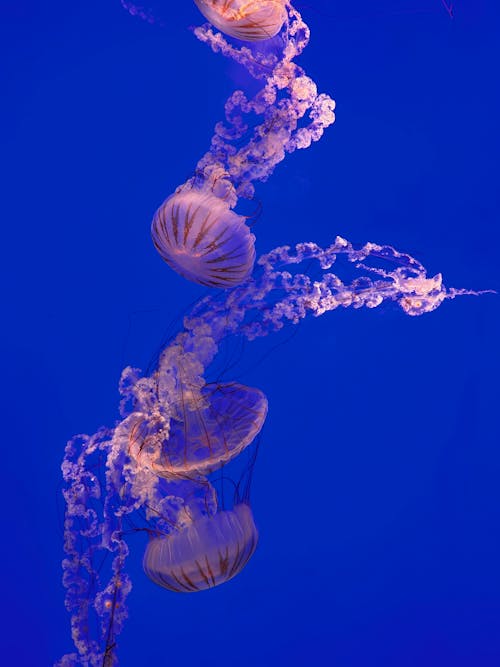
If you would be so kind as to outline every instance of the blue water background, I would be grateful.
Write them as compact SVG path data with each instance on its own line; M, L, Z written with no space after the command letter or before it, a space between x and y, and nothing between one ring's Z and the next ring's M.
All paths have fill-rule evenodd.
M410 319L394 304L372 311L343 310L303 323L288 342L286 336L246 345L238 365L239 380L265 390L270 407L253 480L252 504L261 535L258 551L238 579L207 593L182 597L153 586L141 572L142 539L135 539L129 568L133 578L129 620L120 639L121 666L200 667L497 667L500 663L500 463L499 392L500 296L449 301L433 314ZM62 554L60 465L66 440L76 432L90 432L117 419L119 371L128 364L145 368L159 346L168 324L205 290L169 271L150 243L149 224L156 206L189 176L208 143L227 96L246 79L236 66L199 44L187 28L201 20L192 1L155 3L167 25L150 25L128 15L117 0L70 1L2 0L0 7L2 298L2 579L2 666L47 666L71 647L60 569ZM359 245L370 240L411 252L450 286L499 289L499 7L496 0L457 0L453 21L438 0L311 0L297 3L312 28L311 44L300 61L319 86L337 99L337 121L319 144L290 156L257 191L263 210L255 229L258 253L306 239L328 245L338 233Z

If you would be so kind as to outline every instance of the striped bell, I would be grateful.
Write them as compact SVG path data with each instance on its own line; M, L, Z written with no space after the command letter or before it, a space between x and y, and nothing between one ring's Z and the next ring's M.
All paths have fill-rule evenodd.
M152 224L152 238L155 246L161 256L170 267L187 279L210 287L231 288L245 281L251 275L255 260L254 237L246 223L245 218L232 211L226 201L214 195L211 191L199 190L193 188L179 191L167 199L156 212Z
M170 535L151 539L147 546L143 561L143 567L146 574L155 584L176 592L195 592L212 588L233 578L243 569L254 552L258 541L258 534L250 507L246 504L242 503L235 506L232 511L219 511L213 516L205 516L197 518L186 528Z
M219 30L228 35L244 41L260 41L272 38L279 32L287 17L285 0L195 0L195 3L203 15Z

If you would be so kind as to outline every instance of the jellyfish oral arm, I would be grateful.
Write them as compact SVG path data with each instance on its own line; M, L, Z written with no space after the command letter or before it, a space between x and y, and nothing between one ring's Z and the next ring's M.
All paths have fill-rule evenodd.
M79 436L68 444L63 465L66 501L64 583L67 590L66 605L72 616L72 636L80 658L71 655L59 663L61 667L80 664L97 664L112 648L126 617L125 600L132 586L124 570L128 549L124 524L137 512L143 512L149 527L145 530L152 539L184 531L200 516L217 516L218 502L203 473L223 463L228 453L237 455L261 429L268 408L262 392L236 385L211 389L204 378L223 338L240 335L250 340L267 335L311 315L317 317L340 307L376 307L385 302L396 302L406 314L416 316L433 311L449 298L482 293L444 287L440 273L429 279L421 262L391 247L368 243L358 249L339 236L326 250L313 243L279 247L259 259L257 271L249 281L228 291L223 297L209 296L201 300L184 319L184 328L162 352L157 369L150 376L142 377L136 369L125 368L120 385L122 396L122 419L114 429L102 429L93 436ZM198 590L228 579L223 567L210 585L202 575L190 584L183 578L176 583L182 563L191 566L189 561L166 557L163 543L158 555L146 560L145 569L152 580L170 589ZM171 444L185 452L179 468L173 467L171 453L165 458L163 447L168 449L173 420L189 422L192 413L178 410L188 399L194 407L193 440L188 429L182 429ZM245 538L229 538L223 547L230 550L239 544L249 559L257 536L248 528ZM339 277L342 258L353 265L360 275L349 283ZM214 435L209 447L199 449L201 421ZM107 583L98 565L105 553L113 554ZM89 636L92 616L97 616L102 632L97 636ZM216 556L208 542L204 542L209 562ZM210 410L216 415L228 413L228 421L213 419ZM104 465L105 475L101 482L96 471ZM303 263L309 269L301 274L294 270ZM318 265L323 273L319 278L311 278ZM137 423L145 423L150 430L137 430ZM231 439L237 430L240 444ZM329 271L335 265L337 273Z
M233 382L210 382L209 373L222 341L231 336L253 341L310 316L318 317L339 308L374 308L394 302L406 315L417 316L433 311L450 298L484 293L445 287L440 273L429 277L424 266L410 255L370 242L359 248L339 236L327 249L310 242L276 248L255 261L254 236L235 209L240 198L253 198L255 182L264 182L287 154L317 142L334 120L335 101L321 92L295 61L309 42L309 30L298 12L286 0L194 0L202 12L219 30L234 38L255 42L237 46L208 24L194 30L198 39L246 68L263 86L251 100L239 89L226 101L224 122L218 123L208 151L198 163L196 173L160 205L152 224L152 239L162 259L183 277L218 289L199 301L184 318L182 330L162 350L157 367L148 375L129 367L123 371L120 382L120 418L114 427L74 438L67 445L62 466L65 504L63 579L75 653L62 658L58 667L110 667L117 664L116 641L127 615L126 601L132 585L125 569L130 534L141 533L148 537L143 569L153 582L172 591L192 592L217 586L239 573L253 554L259 536L246 497L227 510L221 505L211 474L251 447L267 416L267 400L262 391ZM129 12L150 20L150 14L127 0L120 1ZM342 276L347 262L350 277L354 268L355 278ZM451 16L453 6L442 0Z
M260 271L256 271L251 281L232 290L225 300L207 298L199 303L185 320L185 326L194 338L202 331L205 336L209 330L216 344L225 336L232 334L242 335L251 340L281 329L288 323L296 324L308 315L319 316L341 307L374 308L386 302L395 302L407 315L416 316L433 311L445 301L463 295L476 295L486 293L444 287L441 274L428 278L425 267L414 258L391 247L368 243L358 249L342 237L337 237L334 243L325 249L313 243L300 243L293 249L288 246L279 247L258 259ZM360 276L346 283L340 276L340 271L333 273L329 271L334 264L340 268L342 258L355 267ZM311 261L317 264L324 273L313 280L310 274L297 272L299 265ZM386 268L370 265L370 262L385 263Z
M254 181L267 181L278 163L284 159L286 154L298 149L307 148L322 137L325 129L335 122L335 101L325 93L318 94L316 85L294 61L308 44L310 32L299 13L288 5L289 18L284 49L278 55L266 51L251 50L248 46L234 46L227 41L224 36L207 25L195 29L195 35L201 41L208 44L214 52L219 52L245 67L255 78L265 80L264 86L253 99L249 100L242 91L235 91L226 104L225 122L217 125L210 149L196 166L199 171L213 168L214 164L226 173L236 189L237 196L251 198L254 193ZM254 127L251 136L247 136L249 124L244 117L262 117L264 121ZM244 146L235 151L233 142L245 137ZM308 114L310 123L299 127L299 121Z
M198 39L243 66L257 79L264 81L261 90L250 100L242 90L236 90L225 103L225 120L216 125L209 149L198 162L195 175L177 189L157 210L152 225L152 236L155 247L166 263L184 277L210 287L231 288L246 281L251 274L255 260L254 237L249 231L244 219L231 210L237 206L239 198L253 199L255 182L265 182L286 155L320 140L324 132L335 120L335 103L326 93L319 94L315 82L293 61L303 51L309 40L309 30L299 13L288 4L275 1L266 4L274 10L287 13L287 24L278 38L278 46L273 49L232 45L208 24L194 30ZM253 8L260 11L266 2L237 3L200 0L196 2L205 15L219 28L228 24L215 19L220 13Z

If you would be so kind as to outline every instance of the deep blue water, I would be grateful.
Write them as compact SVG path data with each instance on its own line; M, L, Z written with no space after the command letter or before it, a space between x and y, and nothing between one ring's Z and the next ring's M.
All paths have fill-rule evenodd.
M270 407L253 479L252 504L260 532L260 547L239 578L207 593L182 597L156 587L141 573L142 540L132 542L130 616L120 640L120 665L279 667L497 667L500 663L500 557L499 296L460 298L421 318L409 318L394 305L371 311L342 310L302 324L290 341L284 336L245 346L238 368L241 380L266 392ZM71 647L60 566L62 556L60 464L66 440L76 432L90 432L117 419L119 370L127 364L145 367L159 347L167 325L205 291L168 270L150 243L149 226L155 208L191 171L206 148L226 97L243 79L237 67L200 44L187 29L201 20L192 1L155 3L166 26L150 25L128 15L117 0L76 1L0 0L2 296L2 571L2 666L48 666ZM279 245L310 239L328 245L337 233L360 245L371 239L412 253L450 286L499 289L499 6L495 0L456 0L453 20L438 0L296 0L312 29L312 41L299 63L337 102L337 120L318 145L291 155L257 191L264 210L255 229L259 254Z

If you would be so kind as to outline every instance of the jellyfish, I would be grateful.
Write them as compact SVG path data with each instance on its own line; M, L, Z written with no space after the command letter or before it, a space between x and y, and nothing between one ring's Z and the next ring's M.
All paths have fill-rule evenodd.
M147 376L130 367L123 371L120 383L121 419L114 428L105 428L90 436L79 436L68 443L63 464L66 504L64 578L76 653L61 659L60 666L115 664L117 639L126 619L126 600L132 585L126 570L129 534L139 532L146 534L144 570L154 582L172 590L199 590L223 583L241 571L254 551L258 536L248 503L237 501L232 509L222 506L209 477L247 450L262 427L268 403L262 391L234 383L217 384L206 379L222 342L230 336L252 341L299 322L308 316L318 317L340 308L374 308L392 302L413 318L431 312L450 299L476 292L445 287L440 273L429 277L421 262L388 246L368 243L358 249L340 236L327 249L310 242L280 247L260 257L257 269L249 280L233 289L203 297L185 316L182 330L169 342L159 356L157 367ZM342 259L353 266L359 275L346 283L340 276ZM96 634L91 616L100 621ZM340 267L336 273L329 271L333 265ZM104 561L109 564L105 575Z
M191 525L180 532L151 540L148 544L143 561L144 572L155 583L174 592L195 592L212 588L231 579L241 572L256 549L258 538L258 533L249 505L243 503L235 506L232 511L221 511L212 516L203 516L194 520Z
M197 190L192 187L181 189L165 201L156 212L152 225L152 234L153 242L160 255L170 267L189 280L211 287L232 287L246 280L252 271L255 259L254 236L245 223L245 218L232 211L226 202L209 191Z
M263 83L257 94L250 100L241 89L234 91L225 104L225 121L217 123L209 149L198 162L194 175L176 190L156 211L152 225L153 242L162 259L183 277L210 287L230 288L245 282L251 274L255 259L254 244L255 238L248 228L246 218L234 212L241 198L251 199L255 196L254 182L265 182L287 153L306 148L323 136L324 130L334 122L334 101L326 94L319 94L315 83L293 60L302 53L309 40L309 29L298 12L288 3L281 0L243 2L239 0L197 0L197 5L214 26L232 36L240 36L249 19L266 32L258 37L253 26L250 34L256 39L264 39L278 32L286 20L287 28L281 32L275 50L233 46L209 24L195 29L194 33L199 40L245 67L252 76Z
M231 204L235 206L239 197L250 199L254 196L254 182L266 181L286 155L298 149L305 149L321 139L325 130L335 122L335 102L328 94L319 93L315 83L295 61L309 43L310 31L299 12L289 4L284 3L288 15L286 28L280 34L274 48L238 46L229 43L220 32L214 32L209 24L194 29L195 36L213 50L233 60L248 70L251 76L264 84L254 97L249 99L242 90L235 90L225 103L225 120L216 124L210 148L197 164L197 173L210 178L214 170L223 173L234 188Z
M257 41L266 40L275 36L281 29L287 17L285 6L286 0L195 0L195 3L201 12L217 29L226 34L241 40L250 41Z
M257 32L246 33L257 41L253 46L234 46L208 24L194 31L201 41L246 67L264 85L251 100L241 91L234 92L225 104L225 122L217 125L211 145L198 164L194 175L159 207L152 224L153 241L163 259L185 278L224 290L212 291L187 312L180 331L166 344L150 374L127 366L120 379L120 417L115 426L73 438L67 445L62 466L65 502L63 578L75 652L62 658L58 667L117 665L117 641L127 616L127 598L133 586L126 567L131 534L145 536L144 572L154 582L171 591L194 592L222 584L241 572L255 551L258 535L247 494L236 492L233 506L227 508L214 479L250 451L264 424L268 406L264 391L235 382L220 382L210 375L221 344L230 336L249 342L298 323L308 316L318 317L340 308L376 308L392 302L413 318L433 311L447 300L476 292L445 287L440 273L429 277L424 266L408 254L371 242L357 248L339 235L327 249L310 242L276 248L255 261L254 240L243 217L234 211L240 199L254 197L254 182L266 180L286 154L312 145L334 121L334 104L294 61L308 43L309 31L298 12L287 2L268 2L265 21L266 39L257 39ZM196 2L211 22L233 36L244 27L229 8L262 20L264 2ZM285 23L287 27L276 34L275 50L258 46ZM342 261L357 271L355 279L342 279Z
M156 413L152 418L145 415L138 416L136 422L130 430L130 454L142 465L147 465L157 474L166 478L209 473L224 465L237 456L253 441L263 426L267 413L267 399L261 390L234 383L208 383L200 390L182 388L175 413L166 429L165 419Z

